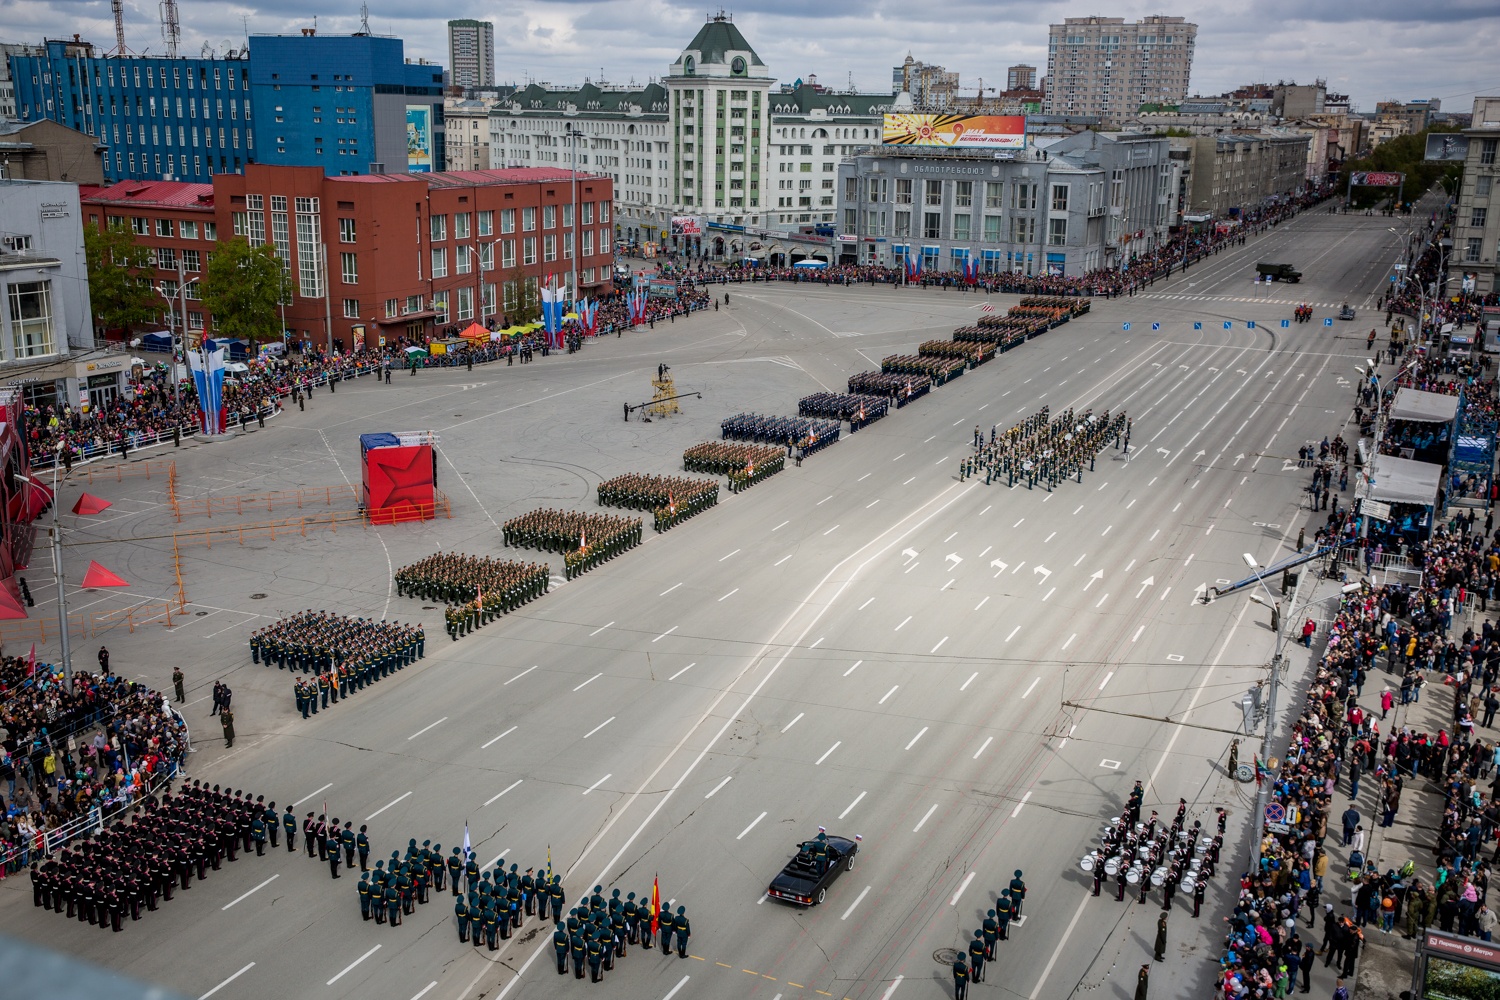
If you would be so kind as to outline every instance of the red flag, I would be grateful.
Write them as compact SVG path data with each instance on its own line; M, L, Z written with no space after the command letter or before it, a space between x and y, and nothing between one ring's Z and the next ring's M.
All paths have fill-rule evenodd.
M36 667L35 644L33 641L28 659L27 678L34 676Z
M652 909L651 930L654 937L659 931L661 905L659 889L659 876L654 876L653 881L652 899L651 906Z

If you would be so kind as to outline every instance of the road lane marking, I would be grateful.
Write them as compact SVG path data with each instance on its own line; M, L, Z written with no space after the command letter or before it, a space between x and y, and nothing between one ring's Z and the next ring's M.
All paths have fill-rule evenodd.
M1041 678L1037 676L1022 695L1023 700L1028 697L1039 683Z
M991 597L987 596L981 600L974 610L977 611L984 606Z
M1012 528L1017 528L1024 522L1025 518L1023 517L1014 524Z
M785 526L789 523L789 520L785 520L773 528L773 532Z
M825 537L837 529L841 526L837 524L822 533Z
M1042 599L1043 602L1047 601L1057 589L1056 587L1052 587Z
M1098 690L1102 691L1107 684L1114 675L1114 671L1110 671L1104 677L1099 686Z
M612 716L582 736L582 739L587 739L599 731L606 726L617 717Z
M1087 553L1082 553L1078 558L1073 565L1076 568L1082 561L1086 557Z
M913 616L909 615L899 625L895 627L894 631L899 631L906 624L910 622Z
M763 811L737 836L737 840L743 839L747 834L751 832L756 825L767 815L767 811Z
M493 796L484 803L484 806L488 806L521 784L523 779L518 779L510 785L500 792Z
M533 666L525 670L506 681L502 686L508 685L514 681L517 680L538 668L538 664ZM606 628L610 626L605 626Z
M733 775L726 775L710 792L705 795L705 799L711 798L727 784L732 779Z
M670 635L677 630L681 626L674 626L652 640L653 643L659 641L660 639Z
M444 717L430 724L412 735L407 737L407 741L411 741L430 730L447 721L448 717Z
M859 904L866 896L872 887L867 885L850 905L841 917L841 920L847 920Z
M724 561L739 553L742 549L737 548L719 559L719 563Z
M899 689L900 685L895 685L881 698L878 704L883 704Z
M970 884L977 873L971 870L964 878L950 900L950 906L956 906L957 901Z
M850 668L844 672L843 676L846 677L853 673L856 668L864 662L860 660L854 663Z
M1049 543L1052 539L1058 532L1054 531L1044 540L1044 544Z
M1032 792L1028 790L1018 803L1012 813L1011 818L1013 819L1017 817L1025 804L1030 799Z
M1131 642L1136 642L1144 631L1146 626L1142 623L1138 628L1132 638Z
M576 692L604 675L601 672L594 675L571 690Z
M1018 625L1008 634L1005 641L1008 642L1019 632L1020 626Z
M970 675L970 676L964 683L960 689L961 692L965 690L972 682L975 679L980 675L977 671Z
M792 556L790 553L773 564L773 568L778 567L785 562L789 560Z
M833 498L833 495L830 495L819 501L815 506L819 506L823 503Z
M843 812L839 814L838 819L843 820L859 803L866 795L867 791L862 791L850 804Z
M876 599L872 597L859 606L858 611L862 611L871 603Z
M595 790L612 776L612 774L607 774L581 793L585 795Z
M994 737L992 736L987 738L977 751L975 753L971 759L977 759L993 741Z
M349 972L380 949L383 945L377 944L370 949L331 979L327 981L326 985L331 986Z
M901 454L892 459L893 462L905 457L906 452Z
M233 906L247 898L279 877L279 873L268 878L222 907L221 911L227 910Z
M938 803L933 803L913 829L913 833L917 833L935 811L937 807Z
M419 1000L434 988L437 986L437 981L432 981L425 987L411 998L411 1000Z
M682 582L679 582L658 595L663 597L669 594L682 586Z
M949 636L944 636L930 651L930 655L935 654L942 645L948 641Z
M811 644L808 648L813 649L817 648L824 640L827 637L821 637Z
M1099 600L1096 604L1096 608L1100 607L1110 595L1106 592Z
M200 996L197 1000L205 1000L215 994L256 965L256 963L252 961L216 986Z
M1073 633L1065 642L1061 648L1066 650L1076 638L1078 633Z
M815 767L820 765L841 745L841 741L837 741L815 762Z
M797 723L800 719L804 717L805 713L798 713L798 715L791 720L787 725L782 728L781 733L785 733Z
M590 637L594 636L615 624L616 622L612 621L590 633ZM517 675L520 676L522 675ZM505 682L508 683L510 682Z
M669 681L674 680L697 664L694 661L673 674L668 679Z
M516 726L513 726L508 729L481 746L481 749L486 749L494 743L515 731Z
M880 502L879 497L870 503L866 505L866 510L872 507Z
M685 975L663 998L663 1000L669 1000L676 995L689 980L691 976Z
M930 727L924 726L912 739L906 746L905 749L909 751L920 739L928 730Z
M366 821L372 820L377 816L411 796L413 792L409 791L366 817Z
M291 804L293 808L297 807L331 787L333 787L331 782Z
M716 601L721 602L731 596L738 592L739 588L735 588L718 599Z
M914 476L903 482L902 486L908 485L915 480L916 476Z

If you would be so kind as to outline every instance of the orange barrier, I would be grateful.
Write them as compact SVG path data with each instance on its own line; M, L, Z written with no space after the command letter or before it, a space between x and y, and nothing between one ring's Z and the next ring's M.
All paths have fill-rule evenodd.
M248 540L267 538L272 540L294 534L305 537L309 529L330 528L336 532L339 523L357 523L363 525L363 515L358 512L333 512L326 514L310 515L269 522L262 522L232 526L180 530L173 533L174 544L203 544L210 548L215 538L233 540L242 545Z
M231 511L242 516L247 509L254 511L263 508L268 512L278 507L294 506L300 510L305 504L319 503L331 507L336 500L358 502L359 490L355 485L344 485L311 487L247 495L213 496L185 499L177 497L174 489L169 495L174 514L180 523L185 516L213 516L216 511L222 513Z
M390 524L434 519L440 513L448 519L452 519L451 504L448 498L440 491L434 489L434 502L429 504L412 504L404 503L397 507L383 508L372 512L367 509L363 512L372 524Z
M95 636L112 629L123 623L127 626L129 632L133 633L137 627L149 624L160 624L169 628L174 624L172 602L164 602L154 602L129 608L95 612L90 613L88 634Z
M91 465L81 471L78 475L91 485L97 480L109 480L120 481L125 478L142 477L149 479L167 477L169 496L175 494L175 460L150 460L142 462L123 462L103 467Z

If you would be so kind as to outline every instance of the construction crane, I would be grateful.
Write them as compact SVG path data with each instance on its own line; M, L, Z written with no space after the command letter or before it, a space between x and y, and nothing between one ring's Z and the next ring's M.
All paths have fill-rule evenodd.
M110 0L113 14L116 45L115 55L122 57L127 56L123 19L124 15L123 0Z
M180 40L180 25L176 0L161 0L159 8L163 40L166 46L166 57L170 59L177 58L178 44Z

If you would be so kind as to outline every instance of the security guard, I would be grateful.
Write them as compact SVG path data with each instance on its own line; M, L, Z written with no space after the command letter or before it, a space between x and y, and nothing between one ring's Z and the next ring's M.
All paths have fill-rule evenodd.
M567 963L570 944L569 936L560 918L555 924L553 943L556 957L558 975L565 975L567 970Z
M984 970L987 946L982 930L976 928L973 939L969 943L968 950L971 980L976 983L984 981Z

